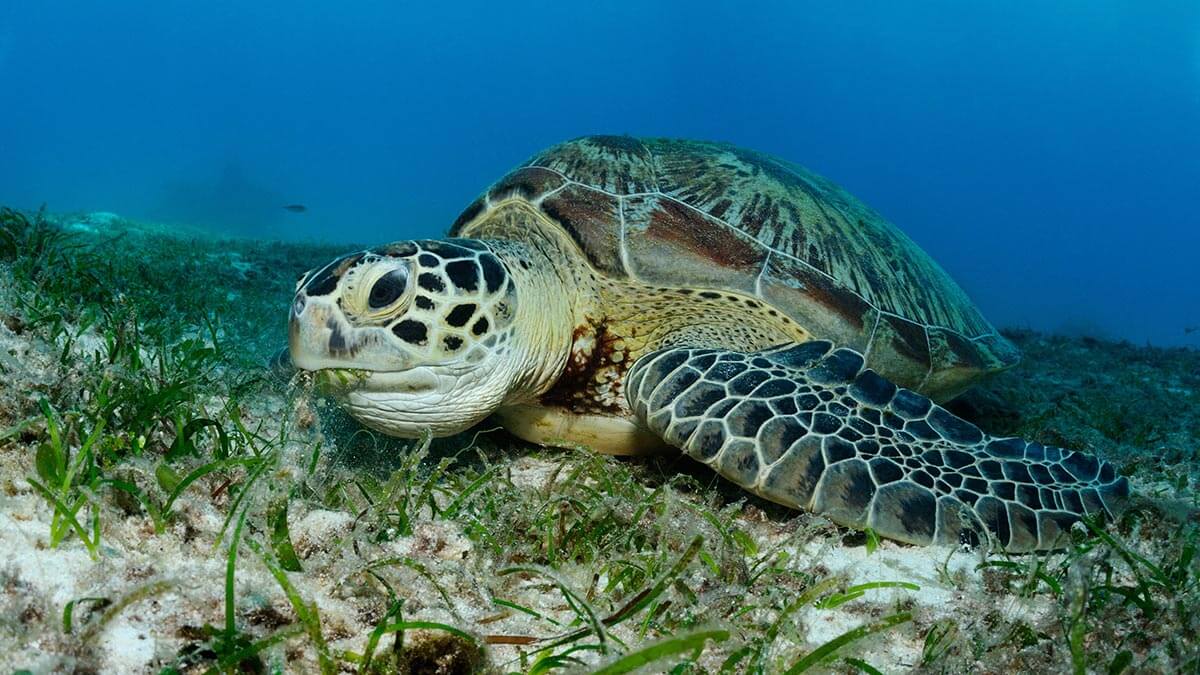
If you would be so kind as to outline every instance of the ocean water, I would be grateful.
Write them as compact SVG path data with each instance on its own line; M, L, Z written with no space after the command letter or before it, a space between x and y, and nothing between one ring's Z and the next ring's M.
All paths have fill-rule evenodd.
M1200 291L1200 2L1123 2L781 2L427 3L207 2L12 2L0 4L0 204L26 208L115 211L129 217L204 226L217 233L254 237L370 242L439 235L482 188L541 147L591 132L725 140L794 160L840 183L908 232L964 285L994 323L1168 345L1199 345ZM293 202L308 206L302 214L282 209Z
M517 2L0 0L0 672L172 672L231 666L240 670L481 672L629 664L659 654L699 671L876 668L882 672L1200 672L1200 529L1200 0L1060 1ZM545 147L590 133L723 140L797 162L839 183L905 230L962 284L992 321L1009 335L1026 360L940 408L859 368L859 357L817 341L758 356L678 350L648 358L676 317L629 323L619 311L574 326L553 289L533 289L511 250L494 247L516 278L505 283L490 252L431 269L432 244L409 266L343 264L360 245L441 235L488 184ZM883 376L942 400L966 385L964 369L933 370L888 354L888 340L872 339L871 364ZM759 342L777 309L689 295L713 334ZM46 220L17 212L47 205Z

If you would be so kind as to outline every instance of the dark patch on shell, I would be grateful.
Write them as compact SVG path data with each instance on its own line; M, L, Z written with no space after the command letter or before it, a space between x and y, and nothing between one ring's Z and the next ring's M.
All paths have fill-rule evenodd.
M621 262L619 232L614 223L620 222L619 207L616 199L599 191L580 186L572 185L545 199L541 204L542 211L553 221L559 224L579 246L594 267L616 278L625 278L627 274Z
M538 167L524 167L516 170L503 177L488 190L488 197L494 203L513 196L518 196L528 200L533 201L545 194L563 185L564 181L560 176L552 171Z
M586 138L592 144L629 154L640 154L646 152L645 146L635 137L627 135L594 135Z
M649 238L670 243L697 257L709 260L720 266L743 267L761 265L766 255L762 248L738 236L730 229L707 219L699 212L674 200L660 199L656 208L651 214L646 234Z
M466 225L476 219L483 210L486 205L486 199L482 196L472 202L458 217L451 226L450 231L451 236L457 235L462 229Z
M808 307L807 315L817 318L828 315L840 317L842 326L830 327L829 337L838 338L847 335L847 328L855 335L861 335L871 328L865 324L865 317L872 313L873 308L860 296L809 266L789 258L776 255L770 258L762 276L762 294L782 307Z
M617 194L627 194L655 190L653 158L643 142L639 139L627 136L590 136L576 139L550 148L536 156L529 162L530 166L546 167L560 172L571 180Z

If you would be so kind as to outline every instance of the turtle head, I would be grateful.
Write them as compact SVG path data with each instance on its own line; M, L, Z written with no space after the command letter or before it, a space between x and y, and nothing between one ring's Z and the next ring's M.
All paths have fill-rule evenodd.
M292 363L302 370L316 371L352 415L371 428L396 436L417 437L429 428L436 437L456 433L478 422L503 403L518 375L511 352L518 348L513 326L517 300L516 284L501 259L480 240L410 240L343 256L300 277L290 313L289 346Z

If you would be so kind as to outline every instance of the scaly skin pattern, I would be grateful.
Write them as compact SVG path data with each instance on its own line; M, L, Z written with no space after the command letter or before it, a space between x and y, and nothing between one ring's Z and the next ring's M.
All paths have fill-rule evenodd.
M882 536L919 545L989 541L992 547L1018 553L1063 546L1068 528L1084 515L1111 518L1122 510L1130 491L1128 482L1108 463L1091 456L1012 438L993 438L911 390L899 388L865 367L862 355L821 340L810 342L748 354L708 348L667 348L646 356L630 370L627 394L638 418L670 443L750 491L787 506L827 514L834 522L856 528L871 528Z
M415 437L428 430L439 436L456 433L482 420L502 404L534 400L552 385L564 367L571 342L571 301L558 276L548 272L544 258L523 241L420 240L400 242L343 256L305 275L299 282L290 315L289 348L293 364L301 369L328 371L354 370L338 392L349 412L367 426L395 436Z

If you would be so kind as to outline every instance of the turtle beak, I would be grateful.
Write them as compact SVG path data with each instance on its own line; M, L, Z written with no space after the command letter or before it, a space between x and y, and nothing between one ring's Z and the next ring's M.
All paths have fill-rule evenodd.
M289 352L292 363L297 369L312 371L325 370L368 370L374 372L400 372L413 367L413 356L395 344L388 328L381 326L355 326L342 311L335 296L307 296L302 289L294 298L289 315Z
M334 303L325 297L310 298L301 289L292 303L289 320L289 353L294 367L304 370L340 369L354 367L349 361L354 357L350 336L353 330Z
M338 329L338 322L333 313L335 309L319 299L308 298L302 289L296 295L291 307L289 319L289 351L292 363L297 368L304 370L316 370L345 366L328 358L335 333Z

